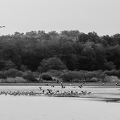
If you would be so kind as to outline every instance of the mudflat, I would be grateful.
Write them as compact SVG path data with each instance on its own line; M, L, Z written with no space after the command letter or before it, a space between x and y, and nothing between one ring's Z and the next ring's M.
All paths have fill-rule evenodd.
M65 88L63 88L60 86L54 86L54 87L50 85L48 86L41 86L32 84L30 85L25 86L19 85L15 86L17 85L12 85L8 84L10 85L4 85L2 86L1 84L0 89L0 91L34 91L38 92L40 91L39 87L41 87L43 91L44 90L51 89L53 91L57 91L57 90L65 92L64 91L68 92L66 91L74 91L79 92L83 91L92 92L88 95L81 95L80 98L88 98L94 100L100 100L114 102L119 102L120 100L120 86L107 86L109 85L101 86L88 86L86 85L81 88L78 87L80 86L73 85L65 86Z

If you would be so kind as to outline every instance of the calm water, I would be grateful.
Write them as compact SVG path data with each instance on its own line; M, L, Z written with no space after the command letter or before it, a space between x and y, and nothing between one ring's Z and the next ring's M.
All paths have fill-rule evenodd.
M18 97L10 96L0 96L0 120L120 120L120 103L114 103L98 101L92 101L79 98L72 98L46 97L38 97L16 96Z

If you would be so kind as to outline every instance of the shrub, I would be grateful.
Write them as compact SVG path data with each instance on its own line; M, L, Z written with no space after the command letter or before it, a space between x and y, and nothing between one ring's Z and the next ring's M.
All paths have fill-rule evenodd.
M8 70L7 70L4 72L7 77L13 77L11 78L17 77L21 77L23 75L22 72L16 69L10 69Z
M73 79L73 75L70 74L70 72L66 72L66 73L61 74L60 78L65 82L69 82Z
M85 74L85 78L88 78L99 77L99 76L101 73L101 71L87 71Z
M33 72L33 74L35 78L39 78L40 74L39 72Z
M68 82L72 81L75 82L79 82L83 81L81 82L86 81L87 82L88 81L92 82L93 81L96 79L90 80L93 78L99 78L101 73L101 71L86 71L80 70L82 71L67 71L61 74L60 78L64 80L63 81Z
M76 78L71 81L73 82L77 82L75 83L80 82L84 82L81 80Z
M0 83L6 83L6 79L0 79Z
M1 82L8 83L26 83L28 81L21 77L16 77L14 78L8 78L3 80L2 78Z
M62 74L61 74L60 78L65 82L70 82L75 80L77 82L76 80L78 80L78 82L82 80L84 78L84 74L82 72L76 71L69 71L67 72L66 72Z
M120 70L116 70L114 69L110 71L104 71L104 74L106 74L110 76L115 76L120 77Z
M118 82L119 81L118 77L114 76L107 76L106 78L108 82Z
M94 77L90 78L91 79L87 78L86 81L87 82L98 82L100 80L98 78Z
M63 72L64 71L56 70L51 70L46 73L50 75L53 77L59 77Z
M3 79L0 79L0 83L3 83ZM5 80L5 79L4 78L4 80Z
M42 80L40 79L50 81L52 80L52 76L50 74L44 73L40 76L39 80Z
M23 78L27 80L29 82L37 82L37 80L31 71L27 72L26 71L23 75Z

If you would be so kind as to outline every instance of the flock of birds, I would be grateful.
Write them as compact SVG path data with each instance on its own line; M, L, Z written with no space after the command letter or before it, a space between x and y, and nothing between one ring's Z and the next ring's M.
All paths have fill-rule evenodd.
M87 95L91 94L91 92L83 91L79 91L67 90L69 91L65 90L57 90L47 89L45 90L41 88L43 87L39 87L40 91L42 91L43 94L48 96L59 97L80 97L82 95ZM83 84L77 87L81 88L83 87ZM64 88L66 87L61 85L62 88ZM54 87L56 86L52 86L50 87Z
M18 96L22 95L26 95L27 97L27 95L32 96L39 95L41 93L34 91L0 91L0 95L10 95L17 96L18 94Z
M81 91L67 90L69 91L65 90L61 89L63 90L57 90L51 89L52 87L56 87L53 85L51 86L50 87L51 87L50 89L49 87L47 89L43 89L43 87L39 87L39 90L37 91L32 90L30 91L18 91L20 90L14 91L0 91L0 95L5 95L6 96L7 95L18 96L22 95L27 96L40 96L45 95L43 96L58 97L80 97L82 95L88 95L92 93L90 92L85 91ZM65 88L67 86L63 86L62 82L61 84L61 88ZM83 84L82 84L77 87L81 88L83 87ZM50 86L49 85L50 84L46 84L46 86Z

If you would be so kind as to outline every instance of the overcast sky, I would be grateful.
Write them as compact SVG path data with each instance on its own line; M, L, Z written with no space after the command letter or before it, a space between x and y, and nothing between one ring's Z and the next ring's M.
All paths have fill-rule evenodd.
M53 30L58 32L64 30L78 30L82 32L86 33L94 31L98 33L98 35L107 35L105 34L112 35L118 33L120 33L120 13L119 15L120 9L120 0L0 0L0 25L5 25L6 27L1 29L0 27L0 34L12 34L17 31L20 32L25 32L43 30L46 32L53 31Z

